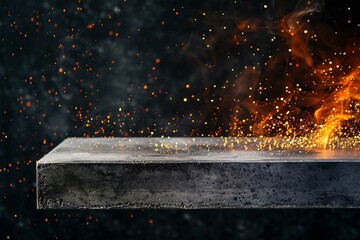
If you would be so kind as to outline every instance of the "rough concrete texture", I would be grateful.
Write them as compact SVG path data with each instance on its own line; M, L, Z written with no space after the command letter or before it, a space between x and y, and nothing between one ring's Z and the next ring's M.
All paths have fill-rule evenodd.
M39 209L102 209L125 208L182 208L187 209L210 208L289 208L328 207L360 207L360 158L357 151L331 150L316 151L290 150L244 150L243 145L233 148L224 147L224 139L214 138L182 138L160 139L150 138L102 139L97 138L87 139L78 138L66 140L37 163L37 203Z

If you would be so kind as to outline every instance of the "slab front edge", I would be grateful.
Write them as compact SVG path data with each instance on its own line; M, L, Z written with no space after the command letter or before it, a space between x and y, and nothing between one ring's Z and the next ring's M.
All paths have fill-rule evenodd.
M356 152L341 151L325 152L273 151L247 151L222 148L221 139L194 139L184 138L160 139L99 139L68 139L37 163L37 203L39 209L102 209L125 208L179 208L188 209L211 208L271 208L360 207L360 163Z

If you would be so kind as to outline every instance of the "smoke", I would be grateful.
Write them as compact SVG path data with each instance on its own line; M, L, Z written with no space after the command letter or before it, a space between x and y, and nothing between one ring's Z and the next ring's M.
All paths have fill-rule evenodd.
M287 21L290 29L292 30L296 29L299 24L300 24L304 17L311 15L315 13L321 13L324 7L324 0L317 0L313 1L305 0L299 0L293 12Z

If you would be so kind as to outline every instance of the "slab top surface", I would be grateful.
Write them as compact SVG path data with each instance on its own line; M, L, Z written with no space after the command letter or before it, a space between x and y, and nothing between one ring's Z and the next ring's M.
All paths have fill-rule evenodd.
M360 151L348 148L326 149L310 149L292 148L284 149L282 139L270 138L239 138L235 139L217 138L193 138L190 137L186 138L68 138L37 163L41 164L56 163L123 163L156 163L211 162L254 162L258 161L277 162L335 161L356 161L360 162Z

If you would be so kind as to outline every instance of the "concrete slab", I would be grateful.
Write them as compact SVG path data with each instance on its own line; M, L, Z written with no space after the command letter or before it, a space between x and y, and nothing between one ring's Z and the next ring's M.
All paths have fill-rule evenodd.
M235 140L226 140L219 138L106 138L72 138L66 140L37 163L37 205L39 209L103 209L126 208L181 208L188 209L211 208L295 208L360 207L360 158L358 150L346 148L334 150L275 149L281 139L269 139L243 138ZM263 150L257 150L261 144Z

